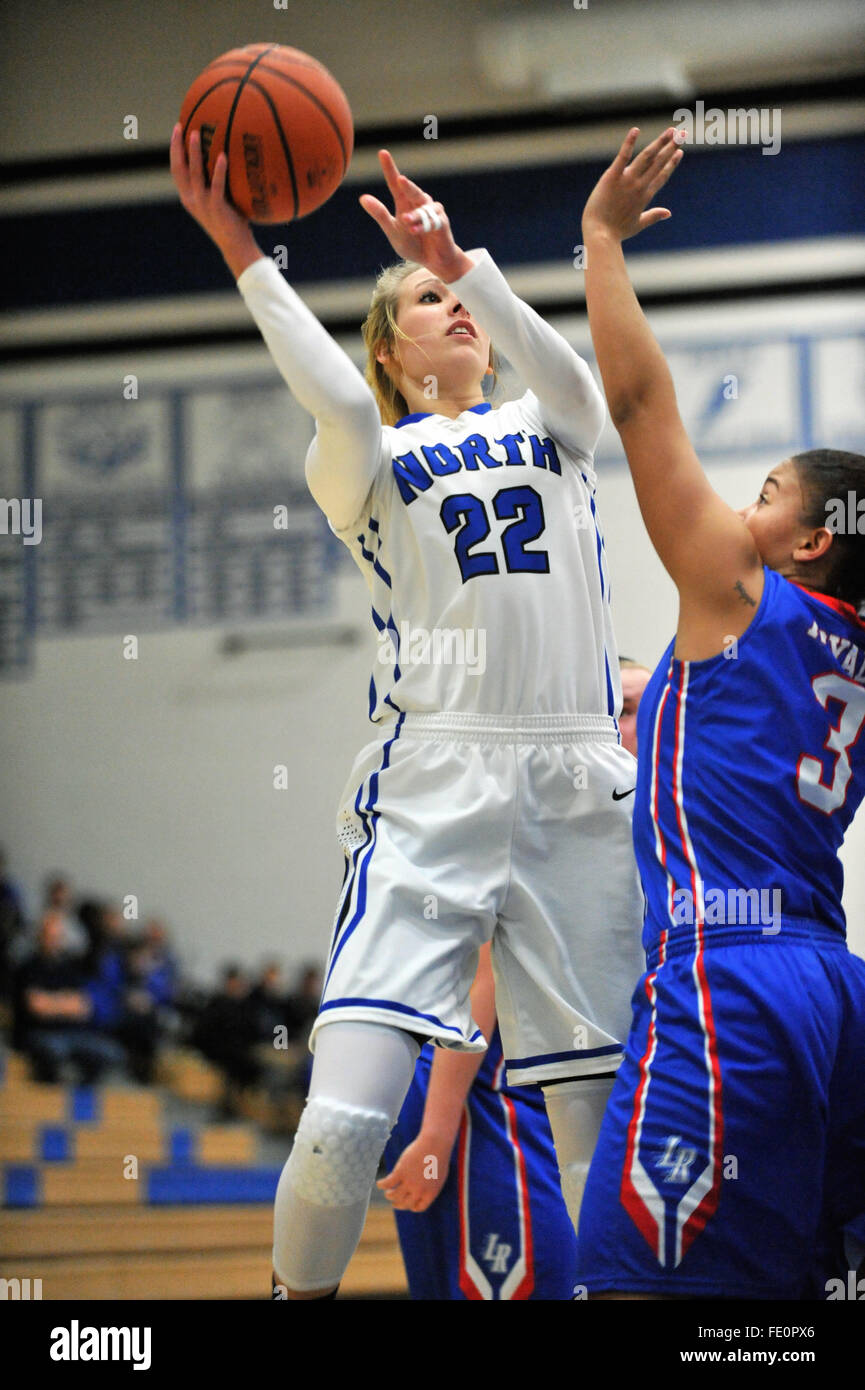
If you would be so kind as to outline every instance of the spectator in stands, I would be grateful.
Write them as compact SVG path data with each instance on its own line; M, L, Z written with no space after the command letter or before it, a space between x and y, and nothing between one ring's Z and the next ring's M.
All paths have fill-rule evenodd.
M225 967L221 986L204 1007L192 1039L200 1051L222 1071L224 1080L224 1093L219 1109L219 1118L236 1118L240 1113L240 1103L244 1089L259 1083L263 1068L255 1053L255 1047L259 1039L255 1009L250 1000L249 980L239 966L233 964Z
M289 1037L306 1041L318 1012L323 982L321 967L313 963L307 963L300 969L295 990L291 992L286 1001L287 1022L289 1029Z
M286 999L285 1015L289 1039L304 1046L292 1079L293 1086L302 1090L305 1095L311 1079L312 1057L306 1046L312 1026L318 1013L323 981L322 971L319 965L307 962L299 971L295 988Z
M72 896L70 880L64 875L55 872L45 880L44 891L44 913L53 913L60 916L63 926L63 946L66 950L76 954L83 954L87 949L89 944L86 932L71 910Z
M80 960L65 949L65 925L61 913L49 912L42 918L36 951L21 964L16 976L16 1037L33 1065L35 1079L44 1082L58 1082L64 1062L75 1064L85 1085L97 1081L108 1067L122 1064L125 1055L118 1043L93 1027L93 1004L86 990Z
M124 976L123 1009L119 1023L115 1026L114 1034L128 1051L130 1076L141 1084L151 1084L155 1078L155 1068L160 1032L158 991L152 985L152 963L147 945L141 942L132 946L127 956Z
M126 969L126 956L125 923L119 911L112 906L89 901L79 906L79 919L85 926L89 940L83 963L93 1007L93 1019L96 1026L107 1032L115 1033L122 1023L125 1011Z
M11 997L16 949L23 943L26 927L25 914L21 892L17 885L8 875L6 869L6 853L0 846L0 1001L7 1001Z
M288 1028L287 1007L288 1002L282 982L282 970L278 962L272 960L265 963L257 980L250 991L249 1000L256 1014L259 1038L263 1041L273 1043L276 1036L276 1028Z
M180 985L180 964L178 958L169 945L168 934L164 925L160 920L154 918L147 921L143 933L143 941L148 953L147 987L156 999L160 1007L167 1009L175 1004Z
M130 939L122 913L113 905L84 902L79 908L79 918L85 926L90 940L90 946L85 959L95 1023L122 1044L128 1056L129 1073L133 1080L146 1084L153 1082L160 1032L160 1007L172 1003L175 992L175 966L166 945L164 928L157 922L150 922L139 937Z

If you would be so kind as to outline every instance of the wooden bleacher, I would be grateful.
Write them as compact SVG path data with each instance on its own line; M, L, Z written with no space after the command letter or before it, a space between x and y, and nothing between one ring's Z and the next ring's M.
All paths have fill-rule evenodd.
M257 1134L251 1125L200 1125L172 1130L163 1118L163 1097L158 1089L106 1086L95 1091L95 1119L72 1119L72 1088L32 1083L22 1059L7 1054L0 1091L0 1177L6 1205L0 1213L0 1278L41 1280L43 1300L261 1299L269 1297L273 1172L256 1165ZM359 1247L341 1287L341 1296L392 1298L406 1295L406 1281L391 1208L373 1205ZM205 1188L211 1175L217 1189L233 1178L265 1178L270 1184L266 1201L233 1201L174 1201L169 1187L175 1175ZM178 1070L180 1090L208 1091L207 1077L196 1065ZM148 1201L148 1178L167 1178L168 1194ZM132 1156L138 1164L138 1180L125 1176Z

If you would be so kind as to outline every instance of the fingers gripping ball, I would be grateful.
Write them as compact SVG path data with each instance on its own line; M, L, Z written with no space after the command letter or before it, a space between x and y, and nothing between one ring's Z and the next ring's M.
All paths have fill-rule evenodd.
M209 183L218 154L225 149L228 160L226 193L241 215L260 223L285 223L313 212L331 196L346 174L353 150L353 122L348 102L340 86L322 64L299 50L275 44L256 44L232 50L211 62L190 87L181 109L180 118L187 157L191 130L200 129L205 173Z
M367 1197L374 1181L379 1162L392 1126L388 1115L316 1096L306 1104L296 1136L289 1164L292 1185L299 1196L316 1205L329 1207L350 1205Z

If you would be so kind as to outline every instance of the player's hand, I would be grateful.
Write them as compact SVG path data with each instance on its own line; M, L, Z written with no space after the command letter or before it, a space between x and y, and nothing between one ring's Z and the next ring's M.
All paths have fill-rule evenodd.
M395 1209L416 1212L425 1211L438 1196L447 1178L450 1160L450 1151L429 1142L419 1135L403 1152L390 1174L376 1183Z
M190 132L188 160L185 152L181 126L178 122L173 129L170 147L170 162L172 175L183 205L220 249L236 276L245 266L241 262L248 264L262 256L246 218L240 215L225 197L227 158L224 152L220 152L213 169L210 185L206 183L199 130Z
M418 262L446 283L461 277L472 268L472 261L455 243L448 218L441 204L434 201L415 184L400 173L390 153L382 149L379 158L383 173L394 202L393 214L374 196L365 193L359 199L361 206L379 225L396 253L403 259Z
M650 202L671 176L683 155L676 131L671 126L632 160L633 153L639 130L635 127L629 131L615 159L596 185L585 206L582 223L584 237L588 238L592 231L605 230L624 240L671 216L667 208L647 208Z

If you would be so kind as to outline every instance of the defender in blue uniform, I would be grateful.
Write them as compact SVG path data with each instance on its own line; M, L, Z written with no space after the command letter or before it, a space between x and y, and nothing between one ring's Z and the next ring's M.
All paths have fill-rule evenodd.
M591 1166L579 1228L577 1278L592 1296L802 1298L827 1295L829 1281L814 1275L841 1228L865 1208L865 963L846 949L839 847L865 788L865 624L858 614L865 598L865 535L841 534L828 524L836 498L865 494L865 457L831 449L798 454L771 471L755 504L736 514L709 486L682 426L668 369L630 288L620 242L670 213L646 207L682 157L670 130L631 162L637 132L633 130L587 204L583 221L590 323L610 410L624 442L644 520L681 597L678 632L647 688L638 717L640 754L634 817L635 846L648 906L643 936L648 966L635 991L633 1025Z
M447 1180L432 1205L422 1212L396 1209L398 1231L412 1300L571 1300L574 1294L576 1238L561 1192L556 1156L542 1092L535 1086L508 1087L501 1041L497 1026L467 1099ZM435 1049L427 1043L418 1059L415 1075L384 1155L389 1172L421 1130Z

